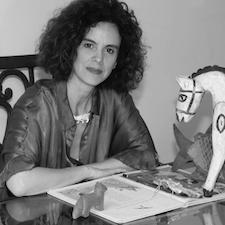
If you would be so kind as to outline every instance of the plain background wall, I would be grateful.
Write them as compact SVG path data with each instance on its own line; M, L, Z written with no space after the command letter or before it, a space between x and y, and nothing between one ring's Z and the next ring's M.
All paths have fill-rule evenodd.
M181 75L188 75L207 65L212 65L216 64L225 67L225 0L132 0L125 0L134 11L143 29L143 39L145 44L149 46L148 53L147 64L144 79L138 90L132 93L136 104L148 127L154 140L161 162L169 162L173 160L176 154L177 150L176 144L174 138L172 124L176 123L175 112L175 104L179 88L176 82L176 76ZM70 0L0 0L0 55L10 55L31 54L35 53L35 49L38 42L38 38L47 21L53 14L57 8L62 7L67 4ZM187 137L193 138L193 135L200 131L204 131L210 123L212 114L210 94L205 96L197 116L189 124L177 124Z

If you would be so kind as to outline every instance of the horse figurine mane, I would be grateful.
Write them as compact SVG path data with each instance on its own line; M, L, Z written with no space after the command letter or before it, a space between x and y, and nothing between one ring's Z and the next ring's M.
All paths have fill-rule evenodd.
M80 196L73 209L72 217L75 219L82 216L83 217L88 217L91 209L93 207L98 210L104 210L104 195L107 188L106 186L99 182L96 182L94 189L94 191L90 193L81 193L79 194Z
M225 160L225 68L217 66L208 66L204 68L197 71L197 72L186 78L182 77L177 78L177 81L180 86L180 90L177 102L176 109L176 114L178 122L189 122L193 118L196 113L196 111L200 104L205 92L209 92L212 96L213 108L212 131L212 146L213 154L212 158L208 172L207 177L203 186L203 190L204 196L208 197L212 196L214 187L219 174Z
M189 78L192 78L193 79L199 75L203 74L204 73L215 71L219 71L225 74L225 68L221 67L217 65L213 65L215 66L207 66L203 68L198 69L198 71L192 74Z

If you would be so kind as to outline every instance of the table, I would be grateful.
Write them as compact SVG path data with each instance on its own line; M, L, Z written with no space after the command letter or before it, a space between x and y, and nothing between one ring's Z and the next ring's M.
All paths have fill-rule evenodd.
M47 194L40 195L20 198L16 198L13 196L5 189L0 189L0 225L71 225L92 225L96 224L101 225L106 225L115 224L91 214L88 218L80 218L76 220L72 220L72 206L67 204L52 197ZM207 204L176 210L159 215L128 223L125 225L187 225L191 224L196 225L221 225L225 224L225 199L224 201L212 202Z

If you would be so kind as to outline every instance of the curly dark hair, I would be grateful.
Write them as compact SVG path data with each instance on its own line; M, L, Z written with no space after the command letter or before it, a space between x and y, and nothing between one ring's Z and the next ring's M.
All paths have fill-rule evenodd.
M45 70L51 74L55 80L68 80L72 70L74 58L78 47L88 30L99 22L111 22L117 26L121 37L121 43L117 60L116 68L112 71L111 75L99 86L103 87L112 88L119 91L129 91L136 88L142 79L144 70L144 62L146 54L146 50L141 39L142 35L142 31L136 18L133 11L129 9L126 3L115 0L76 0L71 2L68 6L61 10L59 14L49 20L45 30L41 36L39 47L39 55L38 59L39 63Z

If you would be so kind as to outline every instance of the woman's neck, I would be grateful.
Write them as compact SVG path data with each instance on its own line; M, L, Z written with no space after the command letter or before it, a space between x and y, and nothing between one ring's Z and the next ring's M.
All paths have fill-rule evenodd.
M68 80L67 83L67 95L71 109L74 115L79 115L84 114L90 112L92 103L92 95L94 88L92 88L85 86L79 85L75 82L72 80Z

